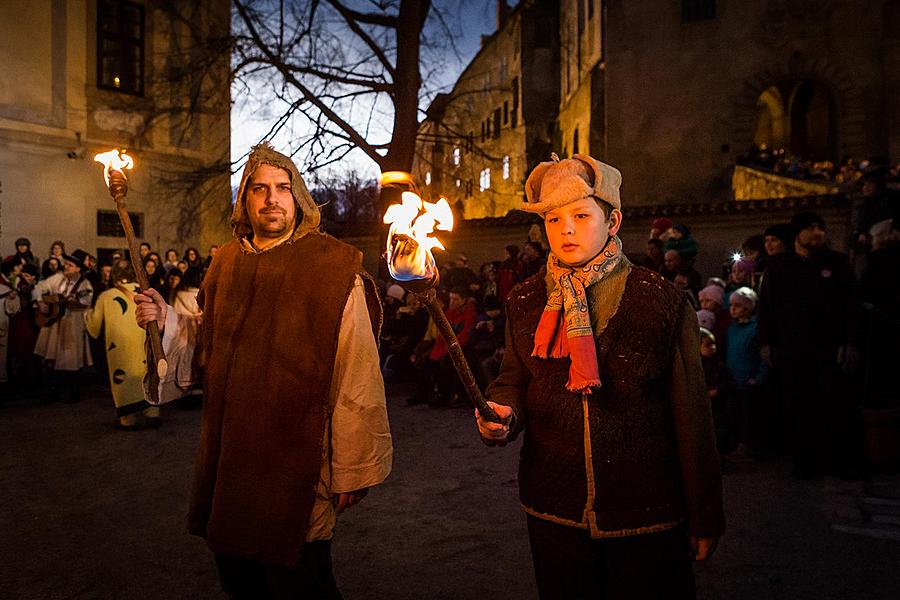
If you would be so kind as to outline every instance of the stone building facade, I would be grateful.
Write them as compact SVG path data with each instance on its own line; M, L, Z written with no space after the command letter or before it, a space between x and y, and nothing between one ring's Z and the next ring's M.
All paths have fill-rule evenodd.
M604 96L592 102L592 120L604 120L603 134L584 148L623 170L623 199L641 205L728 200L732 164L756 142L783 147L793 154L838 161L843 157L900 159L900 104L896 101L900 78L900 3L896 0L649 0L641 2L585 0L602 10L604 47L598 70L603 81L592 86Z
M559 44L557 34L558 2L542 0L523 0L512 10L502 0L497 3L498 27L494 34L484 39L480 51L462 73L451 92L435 98L420 129L414 173L426 197L445 196L465 218L503 216L521 203L525 177L537 162L547 159L552 149L559 101Z
M165 3L182 11L178 16L166 11L159 4L141 0L36 0L26 3L4 3L0 9L0 186L0 248L4 254L12 253L15 239L23 235L31 239L36 256L45 256L53 239L63 239L69 252L77 246L101 257L126 244L94 154L116 147L126 147L137 163L129 176L128 204L136 222L138 236L156 249L196 245L202 248L229 239L225 216L230 205L228 172L230 137L229 51L216 43L227 38L230 26L229 1Z

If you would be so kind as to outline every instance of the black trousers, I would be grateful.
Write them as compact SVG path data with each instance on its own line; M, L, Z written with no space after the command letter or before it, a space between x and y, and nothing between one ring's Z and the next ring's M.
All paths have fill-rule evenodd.
M306 542L300 564L293 568L263 563L245 558L220 554L216 554L215 558L221 585L224 592L235 600L342 600L342 595L338 589L332 572L331 541Z
M592 539L587 530L558 524L528 515L527 522L537 586L541 600L678 600L695 598L695 582L687 535L683 527L661 532L617 538Z

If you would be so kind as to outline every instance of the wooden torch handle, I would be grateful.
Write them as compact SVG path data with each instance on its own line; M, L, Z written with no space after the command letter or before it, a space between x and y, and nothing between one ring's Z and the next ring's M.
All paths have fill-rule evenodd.
M484 398L475 380L472 372L467 362L458 339L436 297L436 293L432 287L424 294L420 294L428 311L436 325L447 346L451 359L471 401L484 419L501 424L502 420Z
M141 291L149 288L149 281L140 258L139 249L125 202L125 197L127 193L127 186L124 175L120 171L112 170L110 174L109 191L116 203L117 212L124 231L134 272ZM147 367L150 374L150 388L152 399L158 401L158 382L167 373L167 363L162 344L161 336L157 322L153 321L148 324L147 331L150 339L152 355L156 364L154 369Z

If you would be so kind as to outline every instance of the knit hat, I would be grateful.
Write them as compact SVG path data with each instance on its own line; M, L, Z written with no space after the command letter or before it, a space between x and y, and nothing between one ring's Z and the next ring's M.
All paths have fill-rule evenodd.
M751 259L746 257L742 257L742 258L734 262L733 266L747 273L754 273L756 268L756 263Z
M809 211L805 211L797 214L791 219L790 226L795 235L801 231L808 228L814 224L818 224L824 231L825 227L825 224L822 218L816 213Z
M706 283L707 287L712 286L716 286L721 288L724 290L727 285L725 281L718 277L710 277Z
M25 245L29 247L30 249L31 243L29 239L25 237L20 237L22 238L18 238L15 242L15 246Z
M746 306L751 310L755 310L758 299L757 293L748 287L740 287L732 293L729 300L731 304L738 303L744 304Z
M682 234L682 238L688 238L691 236L691 232L688 226L679 223L672 225L672 228Z
M712 331L715 327L716 318L714 313L711 311L706 309L702 309L696 312L699 324L701 327Z
M672 227L672 222L669 218L665 217L658 217L652 221L651 226L652 229L656 229L662 231L666 231Z
M791 225L786 223L781 223L767 227L764 232L764 237L772 236L781 240L786 244L790 243L793 239L793 231Z
M569 159L560 160L553 154L553 160L540 163L531 173L525 182L526 201L520 208L524 211L542 214L582 199L592 197L605 201L615 209L622 210L619 189L622 179L618 170L587 155L577 154Z
M393 284L386 289L386 295L397 300L403 300L405 294L405 290L401 286L397 284Z
M700 291L698 295L700 300L709 299L715 301L721 306L724 304L724 289L718 285L712 284L713 285L708 285Z

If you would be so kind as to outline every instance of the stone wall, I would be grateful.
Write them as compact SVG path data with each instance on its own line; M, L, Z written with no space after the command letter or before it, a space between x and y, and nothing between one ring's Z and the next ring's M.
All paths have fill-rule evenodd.
M886 68L896 64L896 42L887 45L894 62L886 63L886 38L897 34L887 30L882 16L886 1L852 0L810 1L768 0L751 2L717 1L715 19L684 23L681 19L681 3L668 0L629 1L611 0L606 5L606 110L608 149L605 157L625 174L622 193L643 204L724 200L729 192L729 165L752 144L757 101L762 91L782 81L804 79L823 85L830 92L836 113L837 160L844 155L858 157L886 156L898 147L897 102L885 93ZM891 73L889 80L895 90L897 77Z

